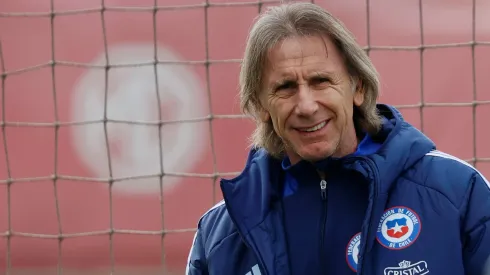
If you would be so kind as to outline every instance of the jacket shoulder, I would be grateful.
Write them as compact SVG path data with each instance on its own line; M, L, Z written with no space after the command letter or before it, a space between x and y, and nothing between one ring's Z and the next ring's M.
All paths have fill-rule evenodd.
M481 178L488 186L488 182L482 174L475 168L467 162L449 154L436 150L434 150L427 153L406 175L428 188L435 190L445 196L456 208L460 208L467 197L475 178Z
M224 200L222 200L205 212L199 220L198 225L198 229L203 239L206 255L210 255L213 249L223 241L226 238L231 235L237 233L236 227L234 225L228 213Z

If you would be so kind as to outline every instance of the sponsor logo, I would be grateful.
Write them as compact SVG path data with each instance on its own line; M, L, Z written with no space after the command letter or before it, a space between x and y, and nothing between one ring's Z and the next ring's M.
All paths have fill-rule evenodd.
M248 272L244 275L261 275L261 272L258 265L257 264L255 265L250 269L252 270Z
M426 262L425 261L421 261L412 264L410 261L405 261L400 262L398 267L389 267L385 268L384 273L384 275L421 275L428 274L429 270Z

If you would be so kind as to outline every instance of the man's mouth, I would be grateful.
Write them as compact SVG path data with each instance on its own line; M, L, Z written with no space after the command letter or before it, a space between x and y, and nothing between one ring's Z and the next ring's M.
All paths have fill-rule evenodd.
M320 123L308 128L297 128L298 131L303 132L314 132L320 130L326 126L328 122L328 120L327 120L320 122Z

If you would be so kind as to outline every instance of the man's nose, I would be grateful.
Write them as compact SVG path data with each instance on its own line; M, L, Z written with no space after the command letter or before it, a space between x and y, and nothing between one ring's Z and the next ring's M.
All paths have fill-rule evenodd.
M302 116L310 116L314 114L318 109L318 104L316 101L314 94L310 89L308 85L304 84L298 86L297 98L297 102L296 106L295 111L296 114Z

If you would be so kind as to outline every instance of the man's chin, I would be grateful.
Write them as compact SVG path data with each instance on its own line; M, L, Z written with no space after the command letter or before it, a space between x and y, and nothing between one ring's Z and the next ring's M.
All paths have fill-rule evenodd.
M324 150L318 151L319 150L312 151L308 151L304 150L306 151L301 152L298 154L302 159L310 162L314 162L323 160L331 156L333 154L329 151Z
M289 150L287 148L286 151L292 161L296 162L300 160L305 160L311 162L319 161L329 157L332 155L334 150L331 150L330 144L326 142L320 142L301 146L291 146Z
M303 157L301 158L309 162L317 162L325 159L331 156L332 155L326 154L322 155L307 155Z

